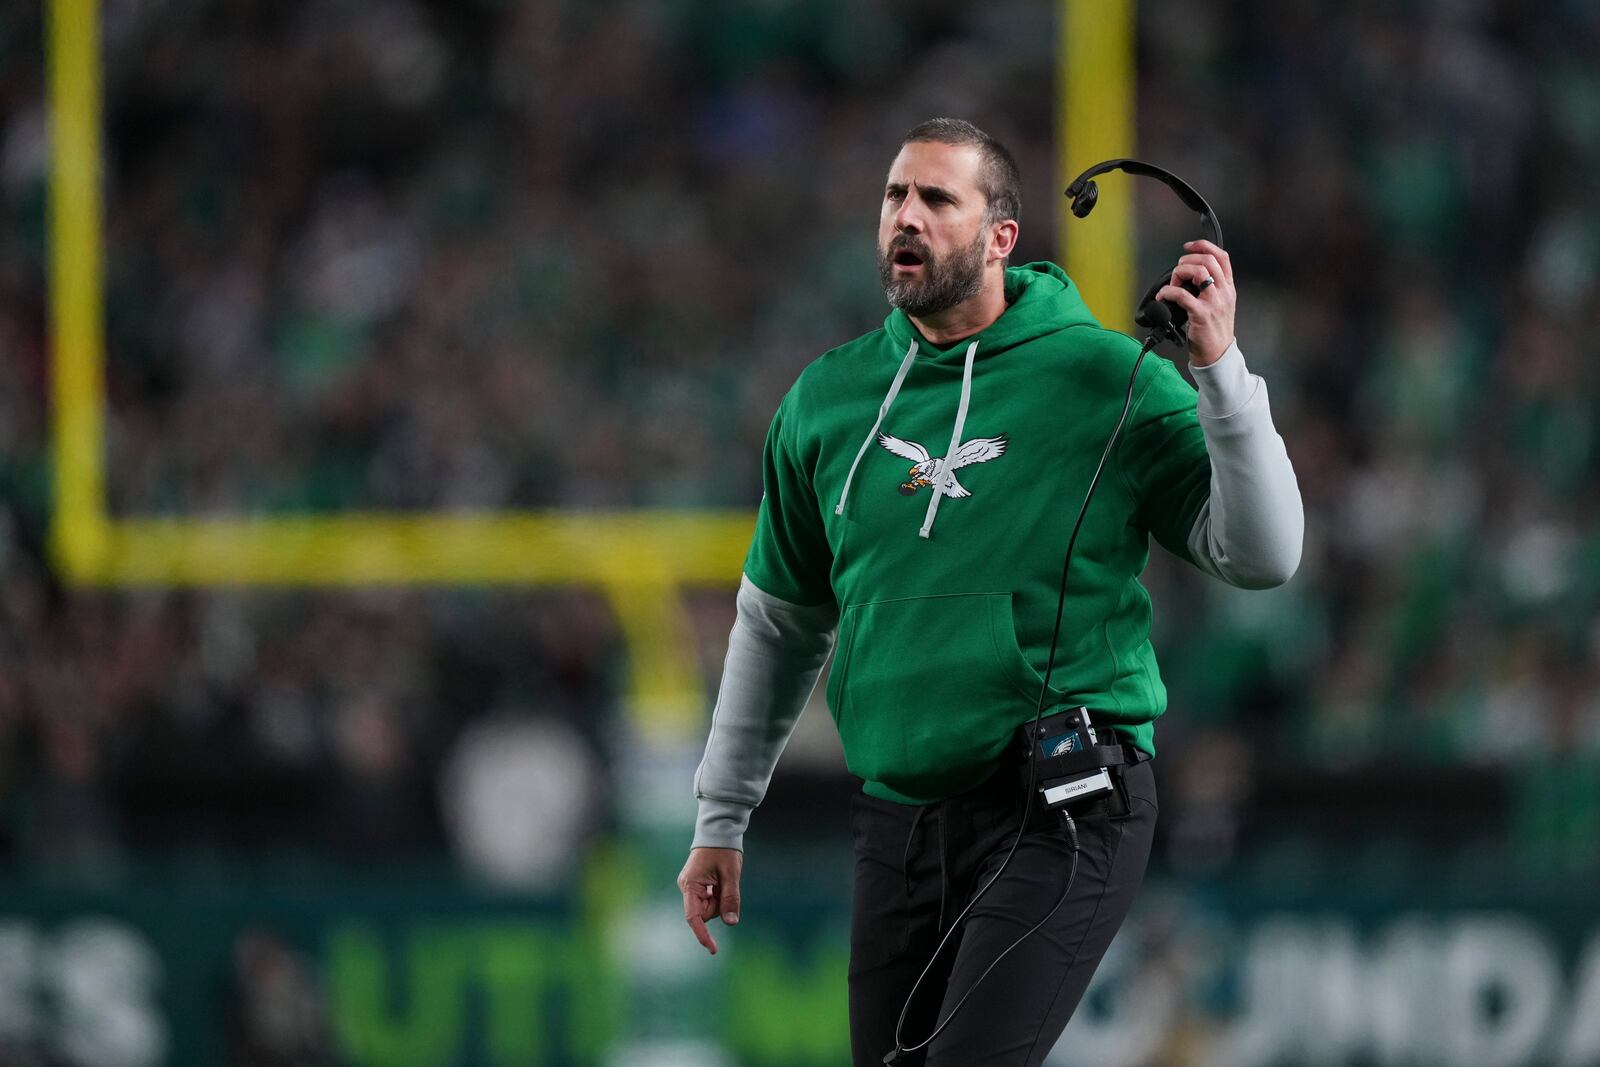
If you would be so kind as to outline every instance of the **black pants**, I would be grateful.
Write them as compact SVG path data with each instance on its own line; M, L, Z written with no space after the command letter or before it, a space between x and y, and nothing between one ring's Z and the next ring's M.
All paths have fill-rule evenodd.
M925 806L902 805L857 792L852 802L855 869L849 974L851 1042L855 1067L875 1067L895 1044L895 1027L906 996L949 926L1001 864L1014 836L1025 779L1007 766L970 792ZM1038 1067L1060 1036L1130 907L1147 865L1157 813L1156 789L1149 761L1127 768L1123 778L1124 805L1100 804L1078 817L1078 871L1070 895L1048 923L1012 951L981 984L932 1045L897 1061L906 1067ZM918 992L900 1035L903 1046L921 1043L1003 949L1047 914L1065 886L1071 863L1070 845L1059 816L1029 805L1025 832L1006 871L965 919Z

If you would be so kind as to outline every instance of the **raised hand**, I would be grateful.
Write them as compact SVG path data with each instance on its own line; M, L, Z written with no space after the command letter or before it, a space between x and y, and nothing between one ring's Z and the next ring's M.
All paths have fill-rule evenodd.
M1157 297L1183 307L1188 315L1188 349L1190 362L1197 366L1206 366L1218 360L1235 340L1234 324L1237 295L1230 260L1226 251L1208 240L1198 239L1183 245L1188 251L1180 259L1171 276L1171 283L1157 291ZM1184 280L1200 290L1197 295L1182 287Z

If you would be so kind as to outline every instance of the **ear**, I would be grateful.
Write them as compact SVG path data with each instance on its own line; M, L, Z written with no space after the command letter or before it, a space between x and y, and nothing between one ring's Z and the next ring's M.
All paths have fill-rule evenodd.
M1012 254L1019 236L1019 226L1015 220L1007 219L994 224L991 228L991 237L989 249L990 258L1004 260Z

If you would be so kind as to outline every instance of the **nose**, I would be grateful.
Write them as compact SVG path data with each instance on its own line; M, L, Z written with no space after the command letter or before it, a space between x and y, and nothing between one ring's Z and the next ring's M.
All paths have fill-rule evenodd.
M907 195L902 202L894 217L895 231L918 235L922 232L920 213L915 197Z

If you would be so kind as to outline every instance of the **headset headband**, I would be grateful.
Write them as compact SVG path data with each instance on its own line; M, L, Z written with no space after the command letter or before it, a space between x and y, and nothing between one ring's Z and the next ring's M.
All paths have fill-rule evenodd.
M1077 202L1091 178L1113 170L1121 170L1127 173L1154 178L1171 188L1184 204L1201 216L1202 226L1210 231L1207 236L1219 247L1225 247L1219 221L1209 205L1196 190L1174 174L1150 163L1131 158L1116 158L1096 164L1075 178L1065 191L1065 195L1074 201L1073 208L1077 214ZM1084 215L1093 206L1091 202L1080 215Z

